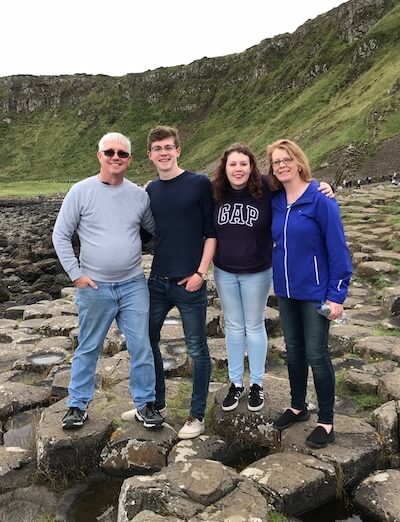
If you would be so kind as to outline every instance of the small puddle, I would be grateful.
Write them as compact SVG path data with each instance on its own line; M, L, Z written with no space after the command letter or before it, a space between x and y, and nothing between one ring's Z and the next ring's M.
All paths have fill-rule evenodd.
M116 516L118 507L118 500L121 487L124 479L100 473L98 473L94 479L89 479L86 490L78 495L68 512L69 517L66 519L76 522L95 522L103 519L102 515L109 510L114 514L104 517L107 521L116 520Z
M61 354L52 353L48 353L46 354L42 354L32 355L28 357L27 358L30 364L40 366L47 366L57 364L61 362L65 359L65 356Z
M40 415L40 411L33 411L23 412L14 416L6 422L5 427L4 425L5 431L3 437L4 446L9 447L20 447L27 450L32 450L35 443L35 436L36 426L39 421Z

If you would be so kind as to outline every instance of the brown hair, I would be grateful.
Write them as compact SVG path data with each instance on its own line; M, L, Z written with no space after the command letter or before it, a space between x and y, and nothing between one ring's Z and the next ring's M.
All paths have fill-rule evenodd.
M246 155L250 161L250 175L247 184L247 186L252 197L256 199L261 199L263 192L263 188L262 177L254 154L249 147L243 144L236 143L233 144L225 151L220 159L213 177L213 193L215 201L221 203L230 187L230 185L226 173L226 166L230 153L237 152Z
M266 151L269 164L268 177L269 184L272 190L278 190L282 188L282 183L274 176L272 164L272 153L278 148L287 152L290 157L294 159L297 163L299 170L300 177L305 181L308 182L312 180L311 170L307 156L301 148L293 141L286 139L280 139L267 146L267 151Z
M179 134L177 129L173 127L165 126L158 126L152 129L151 129L148 135L147 140L147 149L150 150L152 143L156 141L161 141L168 138L172 137L174 139L174 143L176 147L180 147Z

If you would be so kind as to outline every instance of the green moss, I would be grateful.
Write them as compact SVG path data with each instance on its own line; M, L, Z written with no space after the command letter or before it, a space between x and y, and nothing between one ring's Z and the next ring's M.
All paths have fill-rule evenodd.
M377 327L375 328L373 328L371 333L372 333L373 336L389 336L400 337L400 329L396 329L388 330L383 328Z
M287 522L289 519L285 516L282 514L275 511L270 511L268 514L268 521L271 522Z
M372 393L361 393L355 392L349 389L345 382L344 375L345 371L340 371L336 373L336 395L339 397L351 399L355 400L359 409L362 411L369 411L373 410L381 405L385 402L383 399Z

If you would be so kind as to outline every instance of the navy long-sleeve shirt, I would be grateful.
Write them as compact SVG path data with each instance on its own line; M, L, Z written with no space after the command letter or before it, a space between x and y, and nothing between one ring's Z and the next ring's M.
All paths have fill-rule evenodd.
M185 277L197 271L202 257L205 239L216 237L213 222L213 211L214 207L211 182L206 175L185 171L174 179L166 180L157 179L148 184L147 191L150 197L150 203L155 223L154 254L152 269L153 274L169 277Z

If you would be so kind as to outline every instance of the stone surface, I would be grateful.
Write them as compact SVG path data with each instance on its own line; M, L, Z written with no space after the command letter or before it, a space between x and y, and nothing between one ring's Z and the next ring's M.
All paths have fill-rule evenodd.
M89 420L78 430L62 430L61 420L67 409L65 401L60 401L44 410L37 429L36 440L36 456L39 469L46 475L61 478L75 478L81 474L85 474L99 462L100 454L108 440L113 430L112 421L96 414L93 405L89 414Z
M378 396L387 401L394 399L400 399L400 368L397 368L392 372L380 378L378 382L378 391L377 389Z
M390 469L377 471L366 479L355 489L354 500L361 511L367 514L372 515L378 520L388 522L398 522L400 519L400 470Z
M387 449L391 455L400 451L400 405L399 401L389 401L373 411L372 420L377 431L381 438L386 449Z
M56 494L50 491L44 486L32 485L34 486L25 487L0 495L0 520L7 522L11 522L15 521L22 522L32 522L46 516L50 513L54 513L56 508L57 502Z
M273 505L275 509L293 515L298 515L316 507L318 502L321 506L335 498L337 482L334 465L310 456L291 451L283 453L275 453L253 463L242 471L241 475L253 480L259 490L266 498L269 504Z
M203 459L216 460L225 464L229 464L236 459L238 455L238 451L235 451L232 445L228 444L225 440L214 435L202 435L194 439L186 440L181 440L176 444L174 446L168 455L168 464L180 462L187 462L194 459Z
M146 429L138 422L130 423L124 422L124 426L113 432L110 440L103 449L100 456L100 466L104 471L122 476L129 476L140 473L152 473L160 470L166 466L167 462L167 456L176 440L177 436L176 432L170 426L166 424L159 429Z
M400 362L400 343L392 336L386 335L388 336L369 336L363 337L355 341L354 346L354 353L359 354L362 356L379 357L384 357L392 360L393 361Z
M340 469L340 475L341 486L348 488L355 485L377 468L378 462L381 455L382 444L378 439L375 429L369 424L363 420L342 415L335 415L335 442L322 449L311 449L306 446L305 440L315 426L317 418L312 414L309 421L295 424L288 429L281 432L281 451L294 450L310 455L334 465L336 469Z
M206 460L194 460L186 463L176 463L169 466L152 476L137 476L125 480L121 490L119 503L118 522L126 522L136 516L141 510L146 509L163 516L173 516L179 519L196 521L205 520L212 520L219 521L228 520L237 513L245 513L246 518L240 520L268 520L267 509L267 504L248 479L241 477L233 470L218 462ZM233 494L236 490L238 496Z

